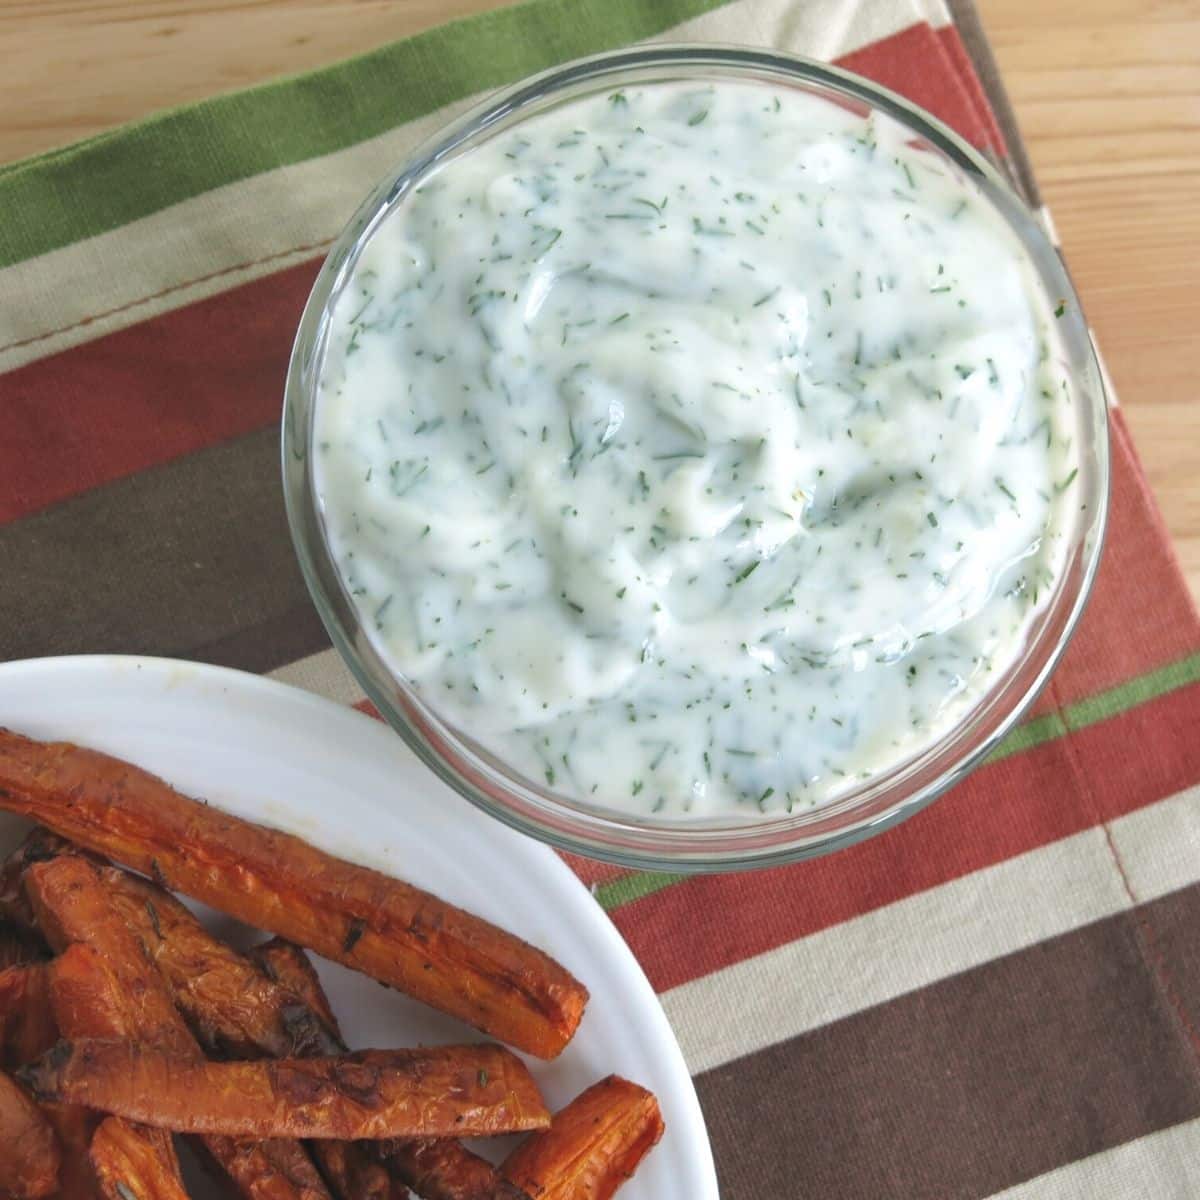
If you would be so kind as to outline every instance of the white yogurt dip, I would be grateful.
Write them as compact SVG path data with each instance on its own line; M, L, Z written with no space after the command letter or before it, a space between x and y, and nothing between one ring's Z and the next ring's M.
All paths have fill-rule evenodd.
M775 814L820 804L927 748L946 733L1022 650L1030 620L1060 573L1077 461L1053 314L1022 245L974 185L882 113L867 117L809 94L725 81L710 87L659 83L595 96L540 114L438 168L379 225L336 303L319 389L314 444L317 488L331 550L364 624L382 654L436 711L528 778L572 799L633 813L698 818Z

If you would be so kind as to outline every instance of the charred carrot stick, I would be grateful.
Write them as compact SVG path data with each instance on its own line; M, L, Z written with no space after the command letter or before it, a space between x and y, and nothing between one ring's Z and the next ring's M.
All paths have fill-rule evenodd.
M51 1195L59 1186L61 1154L55 1135L42 1112L21 1086L6 1074L0 1072L0 1193L23 1200L32 1200Z
M546 1128L550 1117L525 1065L510 1052L495 1045L441 1047L423 1050L371 1050L339 1057L219 1063L198 1060L143 1043L118 1041L63 1042L37 1063L19 1072L40 1100L81 1104L161 1128L246 1138L292 1137L348 1140L461 1135L484 1136Z
M117 1118L110 1117L103 1120L92 1137L89 1154L91 1164L104 1196L124 1200L128 1197L153 1197L165 1200L187 1200L187 1193L183 1190L178 1159L170 1137L162 1131L152 1131L160 1136L152 1141L143 1136L147 1131Z
M515 1184L504 1178L490 1163L469 1151L458 1141L451 1139L387 1142L381 1148L381 1160L423 1200L530 1200L526 1193Z
M255 825L186 798L164 782L131 764L65 743L42 743L0 730L0 807L31 817L90 850L101 853L230 914L368 974L525 1051L548 1059L557 1055L574 1034L587 1000L587 990L553 959L514 936L411 885L329 856L292 836Z
M589 1088L554 1116L549 1130L531 1136L513 1152L501 1167L502 1174L523 1189L534 1200L608 1200L634 1172L644 1157L661 1138L664 1128L658 1104L652 1093L617 1076L610 1076Z
M33 1061L49 1050L58 1039L58 1032L49 1004L49 969L47 964L36 963L11 967L0 972L0 1067L18 1067Z

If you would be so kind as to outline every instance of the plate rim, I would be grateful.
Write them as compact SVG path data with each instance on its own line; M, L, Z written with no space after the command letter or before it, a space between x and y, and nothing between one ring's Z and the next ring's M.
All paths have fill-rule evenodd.
M677 1038L659 998L636 956L585 884L549 845L508 829L510 836L519 837L524 850L551 881L559 895L570 895L608 955L621 963L622 992L654 1026L648 1030L670 1070L678 1104L683 1108L687 1125L678 1134L686 1139L687 1154L699 1153L702 1159L696 1164L714 1200L719 1193L711 1142L694 1083ZM397 750L407 749L385 723L355 708L269 676L225 666L163 656L116 654L78 654L17 659L0 662L0 688L25 685L38 686L46 675L65 677L82 676L93 685L115 671L128 672L131 679L144 672L147 681L185 670L188 682L217 684L284 704L298 705L314 714L323 714L380 741L394 739ZM482 821L495 820L464 803L465 808ZM330 750L337 752L336 730L330 733Z

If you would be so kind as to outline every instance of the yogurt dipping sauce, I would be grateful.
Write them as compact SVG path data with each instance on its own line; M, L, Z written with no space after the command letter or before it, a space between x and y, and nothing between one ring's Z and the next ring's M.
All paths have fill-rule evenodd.
M1022 244L973 186L881 112L865 116L816 96L749 82L657 83L594 95L539 114L434 170L375 229L334 307L314 420L315 483L332 555L376 648L433 708L519 772L571 799L632 813L696 818L775 814L818 805L933 745L1021 652L1030 620L1061 570L1077 463L1070 403L1051 312Z

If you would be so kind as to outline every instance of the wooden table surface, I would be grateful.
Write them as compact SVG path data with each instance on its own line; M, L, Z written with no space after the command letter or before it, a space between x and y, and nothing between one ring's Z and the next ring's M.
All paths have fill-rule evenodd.
M1200 597L1200 247L1200 0L980 0L984 19L1082 296L1194 592ZM83 137L156 109L331 61L438 22L505 2L497 0L0 0L0 162Z

